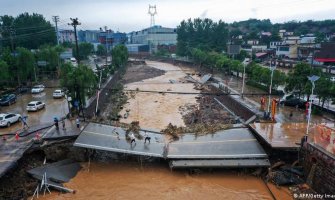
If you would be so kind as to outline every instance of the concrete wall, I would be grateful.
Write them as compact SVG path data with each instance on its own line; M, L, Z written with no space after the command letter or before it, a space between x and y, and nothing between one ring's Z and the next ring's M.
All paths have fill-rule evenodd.
M307 144L303 149L303 156L302 154L305 177L307 178L311 171L313 165L315 165L315 170L311 177L311 182L310 186L319 194L334 194L335 190L335 156L329 153L319 150L315 145Z
M106 105L106 103L109 99L110 95L103 95L107 93L109 94L111 93L110 88L111 90L113 86L117 84L117 83L122 77L121 78L121 73L120 71L116 71L112 78L106 85L101 91L99 99L99 109L100 111L105 109ZM85 109L85 115L87 118L91 118L94 116L95 116L96 103L96 99L95 97Z

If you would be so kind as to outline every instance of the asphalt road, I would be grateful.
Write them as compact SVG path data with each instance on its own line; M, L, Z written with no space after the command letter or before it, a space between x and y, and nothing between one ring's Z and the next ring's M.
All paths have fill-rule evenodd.
M9 106L0 107L0 113L4 113L8 112L11 113L20 114L23 116L28 116L27 122L29 126L39 126L43 124L49 124L53 122L53 118L56 117L61 118L59 117L65 116L68 111L68 107L67 102L65 98L57 99L53 99L52 94L56 88L46 88L42 93L38 94L34 94L28 93L21 95L17 97L17 102ZM26 112L26 105L31 101L41 101L46 104L45 109L40 110L35 112ZM0 128L0 134L10 133L22 129L22 122L17 122L19 123L12 124L10 127ZM46 86L53 85L57 85L57 83L53 82L55 83L46 84Z

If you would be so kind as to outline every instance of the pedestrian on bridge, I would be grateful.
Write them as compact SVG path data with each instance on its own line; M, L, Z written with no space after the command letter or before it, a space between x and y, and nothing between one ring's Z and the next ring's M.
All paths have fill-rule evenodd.
M62 121L62 129L65 130L66 130L65 125L65 117Z
M144 138L145 136L145 140L144 142L145 144L148 139L149 143L150 145L151 136L150 138L146 131L145 130Z
M59 129L58 118L56 117L54 117L54 124L56 128L57 131Z
M134 141L135 145L136 145L135 137L133 133L131 133L129 137L130 137L131 141L131 146Z
M77 117L76 122L77 128L80 128L80 122L79 117Z

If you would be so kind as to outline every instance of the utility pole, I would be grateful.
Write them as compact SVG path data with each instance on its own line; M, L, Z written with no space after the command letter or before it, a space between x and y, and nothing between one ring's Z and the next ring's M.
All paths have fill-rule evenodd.
M80 62L79 57L79 51L77 35L77 26L82 24L78 21L78 18L72 19L74 18L70 18L70 20L73 22L68 24L74 27L75 36L76 48L76 54L77 64L79 65ZM80 87L77 83L75 80L76 84L75 88L77 96L77 100L79 100L79 111L78 116L80 112L81 110L85 121L85 117L83 108L82 101L80 93Z
M105 45L106 43L106 68L108 65L108 38L107 40L108 36L108 33L107 26L104 26L104 27L106 34Z
M70 18L70 19L72 22L73 23L68 23L68 25L70 25L74 27L75 36L76 48L76 54L77 64L79 65L80 62L79 57L79 50L77 36L77 29L76 29L78 25L82 25L81 24L78 20L78 18L72 19L74 18Z
M11 48L12 53L16 52L15 51L14 43L13 36L15 33L15 31L13 27L11 25L8 30L9 34L10 34L10 38Z
M53 21L55 22L56 32L57 41L57 45L59 45L59 37L58 30L58 26L57 22L59 22L59 16L53 16Z

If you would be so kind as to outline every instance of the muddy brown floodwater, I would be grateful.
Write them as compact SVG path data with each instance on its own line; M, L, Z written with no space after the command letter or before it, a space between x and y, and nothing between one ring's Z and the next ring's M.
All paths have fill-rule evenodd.
M70 182L66 184L66 187L76 190L76 194L59 194L55 192L41 199L63 200L64 199L90 199L94 200L123 199L149 200L166 199L204 199L209 200L213 199L242 200L258 200L263 199L268 200L273 199L264 182L259 178L248 175L240 175L235 171L231 170L196 173L192 175L185 171L170 171L166 162L147 165L141 168L139 164L126 162L124 163L118 162L108 164L94 163L88 168L87 163L83 163L83 169ZM128 103L121 112L122 116L129 109L129 118L120 120L127 123L139 119L141 128L153 128L161 130L167 126L170 122L175 125L180 126L185 126L179 107L188 104L193 104L197 105L196 98L197 95L185 95L146 93L137 93L134 97L128 100ZM157 62L147 62L149 66L166 71L164 75L132 83L126 85L126 89L133 89L163 91L188 92L198 93L200 91L194 90L194 83L186 83L182 81L183 77L187 74L180 68L169 64ZM270 184L268 184L277 199L284 200L292 198L286 188L278 188Z
M166 165L154 165L141 168L139 164L125 163L120 163L102 164L92 163L88 171L87 163L76 177L66 184L67 187L77 190L75 194L59 194L55 192L41 199L51 199L55 200L74 199L89 199L96 200L119 199L155 200L160 199L202 199L210 200L212 199L243 200L271 200L272 198L265 185L259 178L245 175L238 176L237 172L231 171L218 171L211 173L208 172L204 173L190 175L184 171L170 171ZM286 190L281 192L277 199L291 199Z

